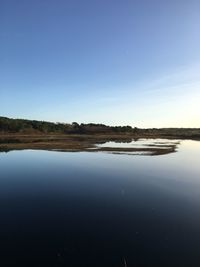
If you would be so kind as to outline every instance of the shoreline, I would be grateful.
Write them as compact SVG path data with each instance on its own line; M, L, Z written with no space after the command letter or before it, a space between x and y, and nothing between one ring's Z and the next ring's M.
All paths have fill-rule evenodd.
M105 143L110 141L118 143L130 143L133 141L137 141L141 139L146 139L144 140L153 139L155 140L160 139L164 139L173 141L177 140L195 140L190 138L187 139L178 137L174 138L168 136L134 135L129 134L117 135L100 134L90 135L71 134L66 135L62 134L50 134L46 135L40 134L29 135L21 134L0 134L0 152L7 152L15 150L29 150L27 149L36 150L61 151L64 152L103 152L119 154L130 154L151 155L153 156L158 155L162 155L176 152L179 142L168 144L159 144L153 143L148 145L148 147L108 147L110 146L103 147L97 146Z

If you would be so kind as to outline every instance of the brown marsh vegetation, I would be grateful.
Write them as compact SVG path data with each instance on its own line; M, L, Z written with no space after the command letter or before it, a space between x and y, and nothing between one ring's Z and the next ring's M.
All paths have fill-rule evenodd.
M151 155L158 155L171 153L176 151L178 145L174 142L169 144L155 142L151 143L146 147L108 147L110 146L103 147L99 147L98 144L102 144L111 141L122 143L129 143L133 140L138 140L142 138L149 139L169 139L173 140L180 139L178 140L187 139L200 140L200 129L184 128L140 129L136 127L132 128L131 126L108 126L101 124L79 124L75 122L71 124L55 123L40 121L36 121L16 119L11 119L3 117L0 117L0 151L5 151L29 149L66 151L90 151L88 152L100 151L116 153L125 153L129 154L134 153L145 153Z

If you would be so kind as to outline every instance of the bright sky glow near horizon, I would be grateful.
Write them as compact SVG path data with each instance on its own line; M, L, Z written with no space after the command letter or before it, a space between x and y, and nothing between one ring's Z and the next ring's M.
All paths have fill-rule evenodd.
M102 123L110 125L128 125L140 127L200 127L200 0L136 0L33 0L0 0L0 116L53 121L57 122Z

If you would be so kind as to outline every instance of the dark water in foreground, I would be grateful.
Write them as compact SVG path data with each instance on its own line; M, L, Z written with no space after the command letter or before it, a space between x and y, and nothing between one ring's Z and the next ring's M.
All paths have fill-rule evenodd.
M35 266L48 267L55 266L104 267L167 266L196 267L200 266L200 142L190 141L183 141L179 148L179 152L161 156L141 156L117 155L102 153L73 153L38 151L17 151L0 154L0 266Z

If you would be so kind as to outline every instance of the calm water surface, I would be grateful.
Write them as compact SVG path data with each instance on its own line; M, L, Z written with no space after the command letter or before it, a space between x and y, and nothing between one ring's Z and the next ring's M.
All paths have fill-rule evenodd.
M118 267L153 266L200 267L200 142L194 141L182 141L177 153L159 156L146 156L116 155L103 153L87 152L74 153L64 152L32 151L15 151L7 153L0 153L0 266L34 266L49 267L53 266L82 267Z
M159 139L158 139L138 139L134 140L125 142L116 142L112 141L106 142L102 144L98 144L97 147L101 147L101 148L105 147L122 148L148 148L152 146L155 147L160 148L158 147L163 147L163 148L171 145L175 145L180 143L180 140Z

